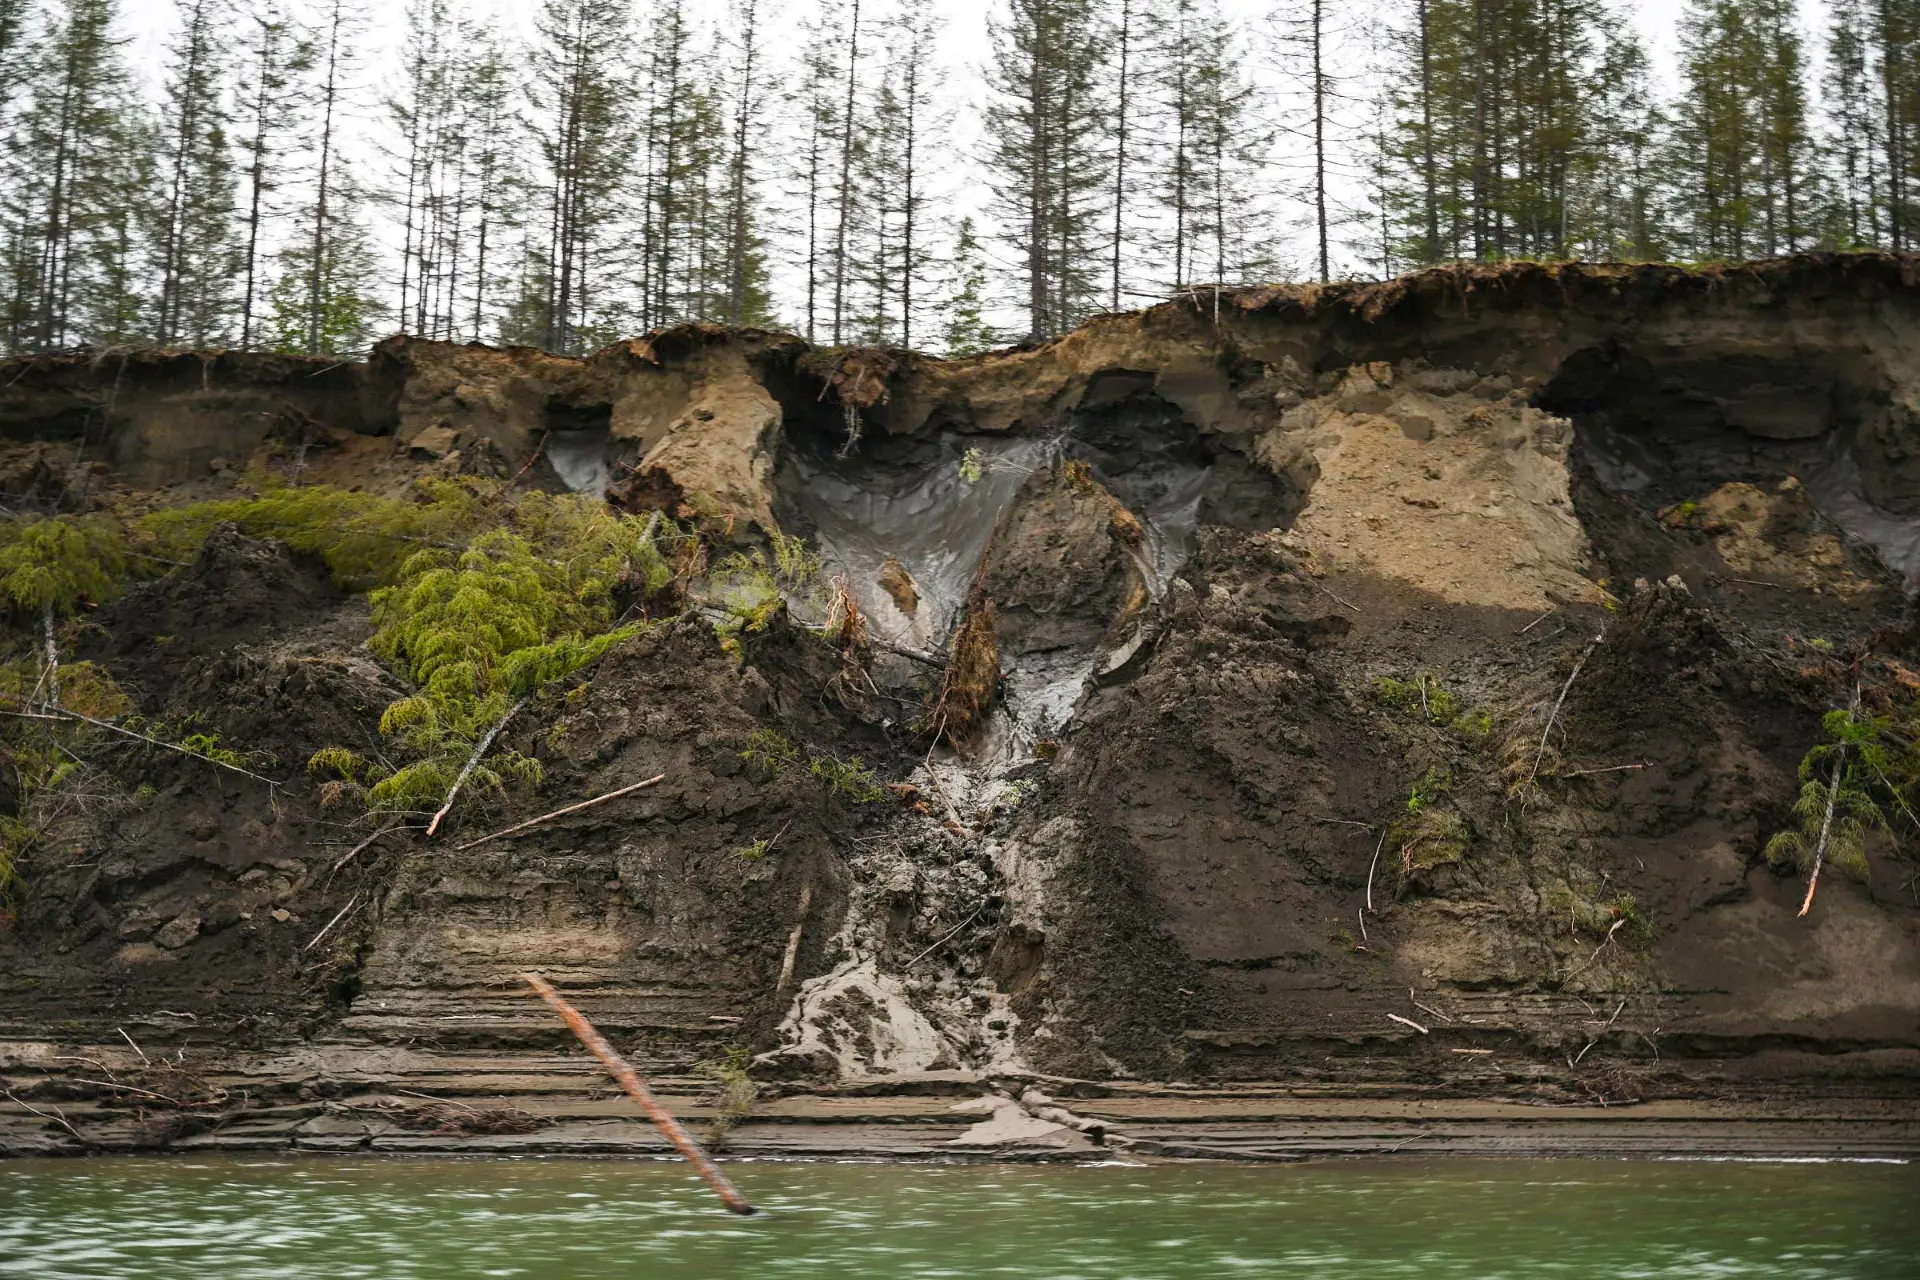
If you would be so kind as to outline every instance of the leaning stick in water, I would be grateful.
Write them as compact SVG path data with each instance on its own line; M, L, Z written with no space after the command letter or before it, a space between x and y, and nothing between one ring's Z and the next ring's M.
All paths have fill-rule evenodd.
M719 1195L729 1210L739 1215L751 1215L757 1212L704 1153L683 1127L654 1097L641 1079L584 1016L574 1008L541 976L529 973L520 975L527 984L560 1015L574 1034L643 1109L654 1123Z

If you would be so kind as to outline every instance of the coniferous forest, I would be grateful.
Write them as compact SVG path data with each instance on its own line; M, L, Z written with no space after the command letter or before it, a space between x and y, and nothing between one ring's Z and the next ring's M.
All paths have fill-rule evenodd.
M820 343L890 343L951 352L1063 332L1100 310L1129 309L1201 285L1392 274L1429 263L1515 259L1726 260L1821 248L1911 248L1920 237L1920 0L1832 0L1811 30L1789 0L1688 0L1678 31L1677 83L1656 84L1643 32L1606 0L1388 0L1373 13L1323 0L1283 0L1254 20L1210 0L994 0L983 65L953 66L944 7L896 0L764 0L545 0L523 33L447 0L410 0L396 43L364 0L178 0L159 63L141 68L118 0L0 0L0 348L13 353L142 344L353 353L388 331L580 352L617 337L683 321L786 326Z

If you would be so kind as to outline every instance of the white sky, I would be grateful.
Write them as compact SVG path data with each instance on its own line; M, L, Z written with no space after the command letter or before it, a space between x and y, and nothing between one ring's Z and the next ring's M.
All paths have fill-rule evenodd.
M976 156L981 148L975 106L984 99L981 70L988 58L987 16L1005 0L862 0L867 13L877 15L895 3L926 3L945 13L947 21L943 60L949 71L947 93L957 110L950 152L962 156ZM377 104L384 87L395 79L405 0L365 0L369 13L361 103L370 135L377 127ZM1663 96L1677 87L1675 32L1687 0L1617 0L1645 40ZM130 62L150 79L159 75L165 41L175 24L175 0L121 0L126 33L133 38ZM1223 10L1247 23L1252 40L1250 67L1270 87L1283 81L1270 62L1273 0L1220 0ZM766 46L778 56L798 49L797 25L812 9L812 0L775 0L761 6L772 22ZM1412 11L1412 0L1334 1L1327 9L1330 24L1358 27L1383 14L1396 21ZM1306 262L1309 236L1304 223L1305 205L1277 200L1283 254L1298 268ZM494 14L503 28L530 34L536 0L456 0L457 7ZM944 200L944 211L982 213L988 197L972 168L958 178ZM1825 19L1825 0L1798 0L1810 50L1818 56ZM691 0L689 10L698 22L710 27L726 15L726 0ZM1289 158L1284 140L1276 150L1276 174L1288 176ZM1344 60L1349 69L1358 71L1365 55L1356 42ZM649 0L635 0L635 8L644 12Z

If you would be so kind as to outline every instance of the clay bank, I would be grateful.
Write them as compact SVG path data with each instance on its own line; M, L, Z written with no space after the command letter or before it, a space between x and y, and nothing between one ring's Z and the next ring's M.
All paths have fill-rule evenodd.
M656 1152L665 1148L516 977L543 971L696 1126L738 1155L1290 1158L1327 1151L1912 1154L1920 1145L1919 647L1909 601L1920 576L1920 260L1871 255L1797 258L1722 269L1582 265L1441 269L1383 284L1230 291L1097 320L1053 343L946 362L891 349L817 349L781 334L683 327L578 358L393 338L360 364L222 352L88 351L0 362L0 484L10 511L143 527L183 509L224 512L186 548L132 541L132 584L85 603L50 646L121 691L115 723L146 735L81 750L87 786L52 817L9 781L0 803L38 824L19 848L0 949L0 1148L16 1153L171 1148ZM393 632L395 603L259 512L294 501L447 503L459 492L469 525L399 534L454 557L493 510L538 546L530 512L611 512L647 549L590 592L606 644L502 702L494 769L427 834L446 783L412 808L377 803L431 681ZM488 834L659 775L662 782L494 840ZM250 777L181 749L186 726L218 738ZM15 608L16 647L41 662L42 617Z

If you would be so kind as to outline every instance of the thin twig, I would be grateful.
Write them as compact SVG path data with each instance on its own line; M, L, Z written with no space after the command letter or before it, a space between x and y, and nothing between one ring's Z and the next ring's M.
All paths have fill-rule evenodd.
M1359 909L1356 913L1359 922L1361 934L1361 941L1364 946L1368 941L1368 937L1365 922L1365 913L1364 909Z
M915 963L929 955L955 936L973 922L986 909L984 904L978 908L963 922L902 966L902 970L910 967Z
M1391 1020L1409 1027L1424 1035L1431 1034L1427 1028L1412 1020L1389 1012L1386 1016Z
M181 1102L164 1094L123 1084L116 1081L101 1081L74 1077L69 1079L71 1083L114 1089L153 1098L176 1107L184 1107Z
M1573 1064L1577 1066L1584 1058L1585 1054L1610 1030L1624 1008L1625 1000L1623 999L1616 1008L1613 1014L1595 1037L1588 1042L1573 1060Z
M444 803L433 816L426 829L425 837L429 839L434 836L439 825L451 810L463 786L502 730L527 703L531 695L526 695L517 700L486 733L470 755L448 792Z
M1560 778L1567 778L1616 772L1641 770L1650 767L1650 763L1642 762L1605 767L1577 770L1561 773L1554 775Z
M57 1106L53 1106L53 1114L49 1115L14 1095L10 1090L0 1089L0 1095L4 1095L9 1100L31 1113L44 1119L56 1122L66 1129L75 1139L84 1145L91 1145L67 1119Z
M1410 1002L1417 1008L1448 1022L1455 1020L1452 1016L1419 1001L1414 996L1414 992L1411 987L1408 994Z
M348 901L338 913L306 944L301 949L303 953L309 951L326 937L356 905L358 896L356 892Z
M1584 963L1561 980L1563 986L1588 967L1597 959L1599 955L1613 939L1614 935L1627 922L1624 916L1612 924L1602 941Z
M1527 780L1529 786L1535 781L1551 732L1572 685L1594 649L1604 638L1603 634L1590 642L1582 652L1564 685L1549 717Z
M664 780L665 775L661 774L642 781L539 816L516 825L455 847L456 852L465 851L486 843L512 835L553 819L570 814L654 785Z
M533 467L540 457L552 432L552 428L548 427L537 444L535 449L526 462L507 483L505 488L509 490Z
M121 1028L116 1028L117 1032L121 1035L140 1057L143 1065L150 1067L151 1063L147 1056L137 1043Z
M25 712L0 707L0 714L17 718L45 720L74 720L178 753L262 782L273 788L281 785L278 781L164 740L129 730L110 722L101 720L64 708L56 708L51 712Z
M1317 579L1313 578L1309 575L1309 581L1319 590L1341 605L1357 614L1361 613L1360 608L1336 594Z
M330 875L339 870L383 837L396 832L423 829L418 825L396 825L381 828L355 846L335 862L329 870Z
M1387 833L1387 828L1383 827L1370 864L1366 887L1366 910L1374 911L1371 889L1377 864Z
M1523 635L1530 631L1558 611L1558 606L1541 615L1532 622L1515 632L1516 635Z

